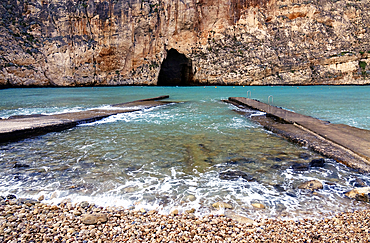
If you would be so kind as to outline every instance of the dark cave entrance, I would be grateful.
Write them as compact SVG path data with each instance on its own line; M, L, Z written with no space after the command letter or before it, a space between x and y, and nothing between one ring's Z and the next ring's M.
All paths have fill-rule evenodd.
M158 77L158 81L157 85L164 86L183 86L192 85L193 83L192 63L190 59L188 59L185 55L180 53L175 49L171 49L167 52L167 56L162 63L160 72Z

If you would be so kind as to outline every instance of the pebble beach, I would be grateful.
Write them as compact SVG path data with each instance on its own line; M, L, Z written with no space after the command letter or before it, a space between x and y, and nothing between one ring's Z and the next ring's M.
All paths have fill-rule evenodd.
M223 215L209 215L198 217L191 213L178 214L176 210L167 215L160 214L156 211L126 209L117 207L100 207L84 202L75 205L67 201L61 203L57 205L48 205L33 199L2 198L0 202L0 242L78 242L82 243L95 242L370 242L370 210L339 213L328 218L316 219L283 220L279 219L259 219L253 220L243 217L232 219Z

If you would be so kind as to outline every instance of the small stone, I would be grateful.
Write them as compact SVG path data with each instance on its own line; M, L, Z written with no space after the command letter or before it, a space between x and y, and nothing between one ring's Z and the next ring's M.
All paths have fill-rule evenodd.
M53 205L49 208L52 210L56 210L60 209L57 205Z
M96 214L85 214L81 215L81 222L87 225L91 225L99 223L97 222L104 223L108 221L108 217L104 214L100 213Z
M186 196L185 200L190 201L195 201L196 199L196 197L195 196L190 194L191 195Z
M255 221L251 219L241 215L238 215L233 213L228 215L227 216L227 217L232 219L238 222L239 223L241 223L249 225L255 225L256 223Z
M217 202L211 205L215 208L226 208L231 209L233 208L232 205L229 204L224 202Z
M368 202L370 202L370 187L358 187L360 188L356 188L350 191L345 194L347 197L361 201Z
M43 196L45 195L41 195L38 199L39 202L43 201L45 197Z
M253 203L251 204L254 208L263 209L266 207L262 204L260 203Z
M172 210L170 214L171 216L175 216L179 214L179 213L178 209L173 209L175 210Z
M158 213L154 210L150 210L148 213L148 215L152 215Z
M305 189L309 190L314 191L314 190L323 189L323 184L320 182L316 180L312 180L305 182L298 186L299 189Z
M86 208L89 207L89 203L86 201L82 201L80 204L81 209L82 208Z
M12 194L10 194L6 196L6 199L16 199L16 196Z
M196 210L193 208L189 210L184 211L187 213L190 214L195 212Z
M141 207L140 212L145 213L146 213L146 211L143 207L142 209Z

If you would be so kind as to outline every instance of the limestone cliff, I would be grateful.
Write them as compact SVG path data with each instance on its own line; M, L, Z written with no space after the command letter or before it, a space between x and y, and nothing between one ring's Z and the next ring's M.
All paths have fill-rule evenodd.
M0 86L76 86L99 85L156 85L160 79L159 84L240 85L255 85L370 84L370 4L368 0L355 1L333 0L292 1L286 0L111 0L2 0L0 6Z

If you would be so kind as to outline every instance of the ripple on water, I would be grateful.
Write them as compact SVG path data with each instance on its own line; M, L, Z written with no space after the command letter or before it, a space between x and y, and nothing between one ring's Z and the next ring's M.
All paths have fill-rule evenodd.
M142 207L150 209L159 208L162 213L169 213L173 207L178 207L180 211L195 208L197 214L214 213L213 203L219 201L230 203L236 212L252 218L259 217L294 217L308 214L312 216L338 211L368 208L367 204L346 199L343 194L353 187L359 177L365 184L370 185L369 175L359 175L342 165L330 160L326 159L323 167L309 167L310 161L322 157L303 148L289 143L271 133L265 131L259 126L231 110L230 106L214 100L205 100L201 102L193 101L170 105L163 107L113 116L98 122L87 124L58 133L50 133L40 137L0 146L0 194L12 193L37 199L41 195L45 195L47 201L56 203L67 197L75 201L92 201L99 205L116 205ZM313 193L298 189L299 184L312 179L318 180L324 185L323 189ZM226 171L238 171L237 175L248 175L248 177L238 176L228 179L219 175ZM257 209L252 206L253 202L265 204L266 209ZM293 169L296 164L308 165L306 170ZM29 167L14 167L15 163L29 165Z

